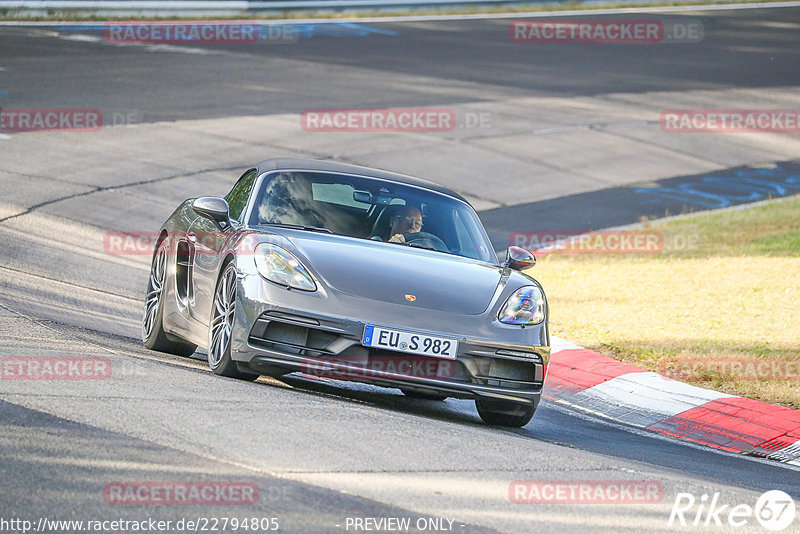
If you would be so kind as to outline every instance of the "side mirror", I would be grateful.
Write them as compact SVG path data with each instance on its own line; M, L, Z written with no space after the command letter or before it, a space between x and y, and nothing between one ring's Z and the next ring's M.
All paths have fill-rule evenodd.
M224 230L230 226L229 209L228 203L224 199L216 197L201 197L193 201L192 206L193 211L199 215L207 218L215 222L220 229Z
M517 246L510 246L507 251L504 267L506 267L517 270L522 270L534 266L536 262L536 259L532 252Z

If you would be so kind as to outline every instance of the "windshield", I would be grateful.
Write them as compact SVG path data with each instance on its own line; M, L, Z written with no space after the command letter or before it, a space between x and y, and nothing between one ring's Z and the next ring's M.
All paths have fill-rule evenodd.
M367 177L321 172L278 172L264 178L257 194L250 221L250 225L276 225L296 227L312 231L327 231L333 234L423 248L497 264L496 256L476 213L468 204L451 197L430 190Z

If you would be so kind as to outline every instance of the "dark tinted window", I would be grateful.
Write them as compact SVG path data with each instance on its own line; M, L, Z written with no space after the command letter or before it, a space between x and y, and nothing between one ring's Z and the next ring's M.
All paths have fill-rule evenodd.
M225 198L229 205L230 209L230 217L238 221L246 205L257 174L256 169L251 169L245 173L231 190Z

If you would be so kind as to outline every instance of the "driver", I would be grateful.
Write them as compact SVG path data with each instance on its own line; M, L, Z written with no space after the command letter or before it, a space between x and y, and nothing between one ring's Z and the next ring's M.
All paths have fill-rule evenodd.
M405 236L409 234L419 232L423 225L422 218L422 214L420 210L414 207L409 206L402 209L392 218L389 235L391 236L388 241L396 243L405 243Z

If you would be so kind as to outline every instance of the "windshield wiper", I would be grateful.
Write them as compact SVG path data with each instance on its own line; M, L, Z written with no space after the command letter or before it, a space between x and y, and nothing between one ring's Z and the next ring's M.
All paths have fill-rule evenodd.
M316 232L332 234L334 233L330 230L323 227L318 227L306 225L293 224L277 223L266 223L265 221L264 225L269 226L302 230Z

